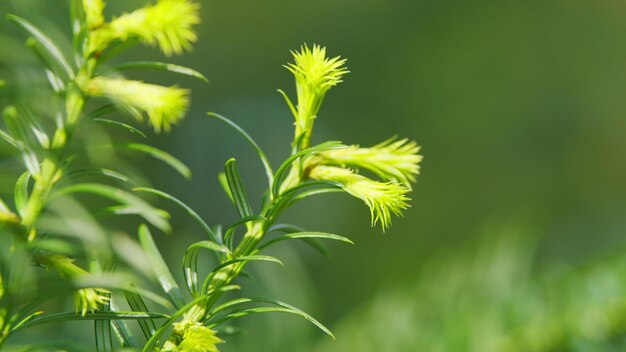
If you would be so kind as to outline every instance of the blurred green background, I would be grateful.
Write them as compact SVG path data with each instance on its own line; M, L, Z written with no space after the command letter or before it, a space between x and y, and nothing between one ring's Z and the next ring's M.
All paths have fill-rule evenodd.
M626 2L614 0L386 1L361 0L273 1L202 1L202 21L194 51L172 61L197 69L211 79L209 85L171 75L135 73L131 76L150 82L176 84L193 89L193 104L186 120L170 134L155 136L159 146L183 160L195 173L189 182L160 164L146 160L137 168L144 170L154 186L185 200L211 223L227 224L237 217L219 188L216 176L230 156L236 157L252 200L258 204L265 181L259 161L240 137L204 113L212 110L235 120L257 139L275 165L288 155L292 132L292 118L276 88L295 94L292 76L281 66L291 60L289 51L305 43L326 45L330 55L346 56L351 72L342 84L329 92L315 126L314 141L336 140L369 146L395 134L417 140L425 157L410 208L386 234L369 226L368 209L358 201L341 195L326 195L291 209L285 219L302 227L348 235L357 246L331 245L332 255L327 258L302 245L284 246L275 252L286 264L283 269L251 264L252 279L242 279L247 291L299 305L331 328L338 335L335 343L302 320L288 316L255 316L240 322L244 332L221 346L226 351L502 351L502 339L524 351L542 350L623 351L626 314L619 314L626 304L624 241L626 226L626 118ZM1 11L12 11L50 30L51 35L69 37L66 1L32 0L2 1ZM183 214L164 202L162 206L173 212L174 236L161 236L161 247L172 264L178 266L185 247L202 236ZM23 65L29 53L20 48L24 38L5 21L0 25L1 71L8 78L11 65ZM108 0L109 15L140 6L145 1ZM140 48L123 59L164 59L156 50ZM0 176L0 193L9 193L14 177Z

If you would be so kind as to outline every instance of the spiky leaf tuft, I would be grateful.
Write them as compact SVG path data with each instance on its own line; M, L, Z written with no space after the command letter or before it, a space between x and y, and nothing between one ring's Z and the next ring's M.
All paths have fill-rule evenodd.
M169 87L144 83L145 82L113 78L97 77L89 81L84 89L86 93L93 96L104 96L109 98L114 102L129 110L136 112L138 111L143 112L147 115L152 126L158 133L162 130L169 131L173 125L181 121L189 105L189 91L175 86Z

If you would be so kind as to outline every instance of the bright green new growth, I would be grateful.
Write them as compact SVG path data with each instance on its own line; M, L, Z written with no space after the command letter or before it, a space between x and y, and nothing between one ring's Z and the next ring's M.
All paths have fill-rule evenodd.
M248 262L255 261L282 263L279 259L259 254L264 248L288 239L302 239L323 250L319 243L310 241L324 239L353 243L345 237L327 233L303 230L295 226L276 223L285 209L295 202L312 196L329 192L345 192L364 201L371 210L372 224L381 223L383 231L390 226L392 217L408 207L409 182L413 181L419 170L418 165L421 158L417 153L419 149L416 144L405 140L389 140L371 148L348 147L336 142L328 142L309 147L314 121L324 97L330 87L337 85L347 71L343 66L345 60L326 58L326 49L315 44L312 51L304 45L300 53L293 53L297 63L287 66L295 76L299 108L295 108L285 93L281 91L296 119L296 131L292 146L292 155L274 172L265 154L254 140L235 123L217 114L208 114L228 124L243 136L257 152L264 166L270 186L266 193L260 212L255 213L248 200L235 160L231 158L226 162L225 169L219 180L242 220L228 227L225 232L214 233L195 212L178 200L159 191L145 190L171 200L186 210L205 230L211 240L198 242L188 247L183 259L186 283L189 293L199 301L192 307L186 308L183 321L174 325L173 331L161 351L177 351L192 345L199 351L214 351L214 345L203 346L184 332L189 326L200 328L202 321L211 330L202 330L208 340L212 333L225 321L255 313L280 312L298 315L308 320L332 337L332 333L311 316L286 303L264 298L239 298L218 305L223 293L239 287L231 284ZM198 279L197 262L200 249L213 251L217 258L217 265L203 281ZM354 166L376 172L385 181L377 181L358 174L345 166ZM239 242L235 242L235 233L239 226L246 231ZM285 231L284 235L264 240L279 228ZM159 337L153 337L143 351L155 346ZM254 303L264 303L269 306L241 307ZM163 287L172 287L171 282Z
M421 148L416 143L407 139L396 140L395 138L391 138L379 144L369 148L361 148L355 145L345 148L326 151L319 153L326 163L365 169L374 173L378 176L384 179L400 183L409 188L411 187L411 183L415 182L420 169L419 164L422 160L422 156L417 154Z
M215 331L214 331L198 322L184 320L181 322L173 324L173 330L183 338L179 344L173 351L184 352L217 352L218 350L216 345L224 341L215 336Z
M105 20L104 17L103 11L105 7L105 3L101 0L83 0L83 6L85 14L87 26L91 29L96 28L103 24Z
M94 312L100 309L104 305L108 305L110 298L104 295L110 292L104 289L94 288L85 288L74 291L74 306L76 311L81 313L82 317L86 315L88 311Z
M89 311L93 312L99 309L100 306L108 303L110 299L105 295L111 292L107 290L96 288L83 288L74 292L74 306L77 312L80 312L83 317ZM42 264L55 269L62 277L70 279L76 278L81 276L88 275L87 271L74 264L74 259L61 255L50 255L40 260L40 264Z
M145 112L147 115L151 124L157 132L164 131L169 131L173 125L180 121L184 116L189 104L189 91L176 87L167 87L145 83L138 81L100 77L96 77L88 82L84 88L86 94L93 96L104 96L109 98L117 104L132 112L134 116L141 116L141 112Z
M317 180L333 181L339 183L344 190L351 195L364 201L370 209L372 222L372 227L380 221L383 231L391 225L391 215L401 215L401 211L407 208L409 199L406 195L409 191L409 189L397 183L389 182L381 182L372 180L366 177L355 173L348 169L331 166L318 165L312 168L310 172L310 178Z
M410 186L419 172L419 147L413 141L391 139L368 149L330 141L312 146L313 125L328 89L339 84L347 71L344 59L327 57L325 47L303 45L299 52L292 52L295 62L286 66L296 77L297 108L281 90L295 119L295 135L291 145L291 154L275 171L258 144L240 127L223 116L208 113L236 130L256 150L263 165L269 186L259 207L250 204L234 158L227 160L220 181L240 218L228 227L210 226L189 206L167 193L138 185L123 173L105 168L76 169L67 146L86 123L92 122L120 128L145 138L145 134L132 126L102 117L120 111L139 119L145 114L155 131L167 131L182 119L189 106L189 91L173 86L160 86L106 74L109 70L154 69L179 73L206 80L200 73L187 68L160 62L130 62L102 69L108 59L137 40L149 45L157 45L167 55L189 49L196 36L191 27L199 22L199 5L189 0L162 0L106 22L103 13L105 2L96 0L72 0L75 66L70 64L52 40L27 21L15 16L9 18L35 37L32 47L44 50L55 62L45 62L55 94L63 100L63 109L54 112L57 123L51 137L35 123L36 117L20 104L5 109L6 132L0 129L0 137L18 149L27 169L16 181L14 208L0 200L0 230L15 235L11 245L27 254L27 262L53 269L67 280L68 292L74 292L76 312L53 314L34 311L32 306L7 314L4 285L10 281L0 270L0 346L12 332L37 324L67 320L94 319L97 351L114 351L113 330L121 348L146 352L216 352L224 323L250 314L276 312L302 317L333 338L333 334L315 318L290 304L264 297L242 297L222 301L224 295L241 288L233 283L249 262L283 263L278 259L261 253L265 248L287 240L300 240L321 251L327 251L320 240L331 240L352 244L350 239L336 234L306 230L294 225L277 223L285 210L298 201L324 193L343 192L362 200L370 209L372 226L380 221L383 231L390 227L392 215L400 215L408 206ZM207 239L189 245L183 256L184 293L160 252L147 224L167 233L172 232L168 212L153 207L137 193L145 193L164 198L180 207L199 225ZM140 216L145 223L139 226L139 243L103 227L85 210L63 197L83 193L104 197L116 203L104 210L106 214ZM145 153L167 163L188 178L190 170L172 155L145 144L124 143L125 150ZM90 270L81 269L68 254L62 233L79 222L77 237L85 241L77 252L90 262ZM142 286L137 274L159 282L165 295L155 294ZM89 98L104 97L114 103L84 113ZM121 320L136 320L146 340L139 341ZM213 254L214 267L200 269L198 257L208 251ZM148 299L170 311L166 313L150 311L143 299ZM46 210L52 198L68 201L53 213ZM374 173L382 180L374 180L358 173L359 169ZM131 311L119 311L120 292ZM51 246L46 239L61 242ZM43 213L51 219L39 221ZM107 179L83 180L93 176Z
M136 292L125 282L109 281L100 285L98 280L83 282L104 267L108 269L111 254L106 247L87 248L89 241L99 237L99 244L107 244L106 231L85 212L77 219L65 219L62 214L52 214L47 211L51 199L71 193L93 193L121 203L107 210L114 214L136 214L160 229L169 230L168 214L115 185L98 182L85 182L80 178L97 176L130 183L130 178L116 171L101 168L79 169L90 162L82 154L76 155L67 145L83 143L82 147L98 147L74 136L81 135L84 124L98 122L144 133L122 122L101 118L106 115L118 112L113 105L102 106L88 113L84 111L90 97L105 97L139 120L144 113L156 131L168 130L183 118L189 104L189 91L181 88L161 86L123 79L118 73L113 79L105 76L112 68L102 69L110 57L120 53L138 38L148 45L159 45L166 54L178 53L188 48L196 36L191 27L200 21L197 15L199 5L190 1L165 0L105 23L103 12L106 3L100 0L72 0L71 5L74 46L73 61L68 60L57 44L42 31L25 19L12 15L6 17L30 35L26 45L35 52L45 70L51 89L51 100L59 100L52 111L34 111L26 99L7 96L11 104L3 109L6 130L0 129L0 139L15 147L27 169L16 181L13 208L0 199L0 238L11 257L28 258L30 264L50 268L66 281L64 290L56 290L41 298L51 298L64 292L73 293L76 313L62 313L74 319L108 313L112 308L110 295L114 292ZM12 306L10 302L36 287L20 287L14 282L17 278L8 276L4 269L0 267L0 283L12 288L0 298L0 346L11 333L23 327L25 322L42 313L33 311L35 304ZM156 62L127 63L118 69L144 68L175 72L206 80L200 73L184 67ZM135 143L129 145L129 150L146 152L184 171L179 161L170 155L150 146ZM66 231L77 231L86 246L80 251L62 235ZM67 253L82 255L90 261L90 272L82 268ZM43 214L59 225L53 229L43 228L40 220ZM111 330L99 321L95 331ZM56 123L50 124L44 120L52 118ZM7 88L3 80L0 88ZM72 227L62 221L71 221ZM2 257L2 263L10 261ZM51 247L49 242L58 243Z
M392 138L370 148L362 148L354 146L324 150L305 160L297 160L294 165L283 189L289 189L298 179L303 180L308 178L339 183L344 191L364 201L370 209L372 224L381 223L383 231L391 225L391 214L401 215L402 210L407 208L409 199L406 195L419 172L419 164L422 158L418 153L420 148L416 143L406 139L396 140ZM295 127L294 150L301 150L309 147L314 122L327 91L341 82L342 76L349 72L344 65L346 60L339 57L331 58L326 57L326 48L314 44L313 49L303 44L300 52L292 52L295 62L284 66L295 75L297 96L297 110L285 94L286 100L296 119ZM386 182L372 180L344 167L370 170ZM298 174L298 169L305 169L304 175Z
M199 4L186 0L160 0L154 5L148 5L142 8L115 18L111 21L103 24L90 33L90 40L89 53L96 53L104 49L115 40L126 41L132 37L136 37L146 44L159 47L165 55L180 54L184 50L191 50L191 43L196 41L197 37L192 27L200 22L199 14Z
M166 55L179 54L184 50L191 50L191 43L197 39L192 27L200 22L198 12L199 4L186 0L160 0L156 3L119 16L105 23L102 12L105 5L101 0L83 0L88 30L85 58L91 62L96 61L101 53L117 44L127 42L133 38L138 38L144 43L150 45L158 45ZM139 118L145 113L156 132L167 131L184 117L189 104L189 91L176 87L167 87L117 78L100 77L90 78L82 78L78 82L86 95L108 97L114 102L130 112L134 117ZM179 66L156 63L137 63L138 67L163 69L204 78L194 71Z
M406 195L411 189L411 183L416 181L422 156L418 154L420 148L415 142L404 139L398 140L392 138L370 148L361 148L355 145L343 148L321 151L318 156L309 160L305 164L312 179L338 182L345 191L353 196L362 200L367 204L371 211L372 225L380 222L383 231L391 225L391 219L392 215L402 216L402 210L407 208L409 199ZM385 181L383 182L372 180L344 167L353 167L370 171Z
M346 60L339 57L329 58L326 57L326 48L315 44L311 50L305 43L299 52L292 51L294 63L290 63L284 66L295 75L297 94L297 111L292 111L296 119L295 125L296 129L295 133L296 139L302 138L301 147L304 148L308 147L308 142L313 125L315 119L323 101L325 95L329 89L342 82L341 78L349 72L344 65Z

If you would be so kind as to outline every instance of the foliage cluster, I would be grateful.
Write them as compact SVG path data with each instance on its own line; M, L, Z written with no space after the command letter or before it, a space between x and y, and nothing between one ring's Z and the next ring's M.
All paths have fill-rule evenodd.
M261 253L265 249L288 240L301 240L324 252L323 239L352 243L348 238L277 222L286 208L309 197L330 192L344 192L363 201L371 211L372 224L380 223L384 231L391 225L391 217L408 207L408 194L419 171L418 145L406 139L393 138L368 148L333 141L312 144L313 125L327 92L340 82L347 72L344 59L327 57L325 48L315 45L293 52L294 62L285 66L295 77L297 99L293 102L284 91L280 91L296 122L290 156L275 170L257 143L239 125L216 113L208 115L234 128L257 153L265 171L268 185L258 211L250 204L234 158L227 161L219 180L240 218L227 227L211 226L184 202L163 191L143 186L139 179L119 168L119 152L147 155L165 162L187 179L192 174L184 164L166 152L135 140L148 138L145 132L118 117L129 116L140 122L146 120L155 132L166 132L183 119L190 103L190 91L176 86L165 86L127 79L123 75L126 70L148 69L181 74L207 81L202 74L192 69L164 62L138 61L113 64L109 61L137 43L157 47L166 55L178 54L190 48L197 37L193 28L199 21L199 4L189 0L161 0L108 20L104 14L104 0L72 0L71 5L72 55L65 54L55 40L24 18L7 14L7 19L29 34L26 44L40 62L41 72L49 84L45 108L39 107L28 93L3 82L7 105L4 110L4 129L0 129L0 138L14 148L25 169L17 179L12 202L0 199L0 345L17 333L35 325L69 320L94 321L96 347L101 351L124 349L147 351L215 351L231 330L228 324L234 319L256 313L279 312L301 316L332 337L332 333L312 316L289 304L268 298L235 296L239 287L234 281L250 261L281 263L279 259ZM152 238L153 230L174 234L167 211L154 206L142 196L165 199L185 211L207 238L189 245L182 258L185 285L179 285ZM42 303L72 294L75 311L47 312ZM129 214L138 217L138 242L118 230L116 224ZM105 198L104 209L88 208L74 198L85 195ZM213 259L213 268L200 267L198 257L205 252ZM130 133L127 139L106 133L114 128ZM151 279L159 283L164 293L153 292L147 284ZM40 342L28 348L45 350L51 346Z

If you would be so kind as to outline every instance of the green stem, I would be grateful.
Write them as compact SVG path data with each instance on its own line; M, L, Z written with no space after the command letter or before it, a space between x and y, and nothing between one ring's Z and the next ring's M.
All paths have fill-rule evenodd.
M239 262L224 268L217 272L213 278L208 290L208 291L213 293L203 304L207 313L217 302L223 293L220 289L231 283L239 274L245 265L245 262ZM237 258L254 254L255 251L258 244L263 237L266 229L265 223L256 223L245 233L243 238L233 253L233 258Z
M34 234L34 225L40 213L45 206L50 192L60 177L60 171L58 167L58 162L49 157L42 162L41 172L35 180L34 186L27 203L22 220L22 224L26 227L30 234Z
M47 157L43 160L40 173L32 176L35 180L32 191L27 202L21 223L27 228L29 241L35 240L36 234L35 224L41 213L47 204L50 192L61 178L62 174L61 165L64 158L65 151L67 144L71 137L83 111L85 103L84 98L78 87L91 77L93 70L94 62L90 60L85 67L81 67L75 81L67 84L65 101L66 109L66 116L64 125L58 127L54 134L52 146Z
M185 318L187 319L193 319L198 322L202 322L209 311L218 301L224 292L220 289L231 283L240 273L245 265L245 262L239 262L223 268L214 275L208 289L212 294L205 300L200 303L191 310L197 312L191 316ZM256 248L263 237L272 219L268 219L268 221L255 223L251 226L233 252L233 258L255 254ZM173 333L168 339L164 345L162 352L172 350L172 347L178 345L180 337ZM269 214L272 205L270 204L264 209L263 214ZM165 349L166 345L169 350Z
M253 255L258 252L257 248L264 236L266 231L276 219L279 215L280 211L275 211L274 207L282 208L279 203L283 201L280 196L286 191L298 185L302 182L299 172L299 160L295 160L291 171L281 184L278 197L272 202L266 205L261 213L267 220L262 222L256 222L248 228L242 239L234 250L230 259L243 257ZM211 293L207 299L197 305L192 309L197 313L190 317L185 317L185 319L194 319L198 322L202 322L206 318L206 314L217 304L223 293L221 289L230 284L241 272L247 262L238 262L223 268L216 273L211 279L207 292ZM172 350L180 343L180 337L173 332L164 345L162 352L166 352Z
M280 195L274 202L267 205L260 213L268 219L263 222L258 222L253 224L244 235L240 242L233 252L232 258L237 258L257 254L257 247L264 236L266 231L273 223L279 215L278 212L273 212L273 207L280 205L275 202L281 202ZM217 303L222 293L220 289L229 284L239 275L246 263L247 262L240 262L223 268L215 274L209 287L208 292L214 292L203 304L206 312L209 312L212 307ZM294 175L290 173L281 186L281 190L286 185L290 185L297 186L301 181L297 171ZM292 187L288 187L284 189L287 190Z

